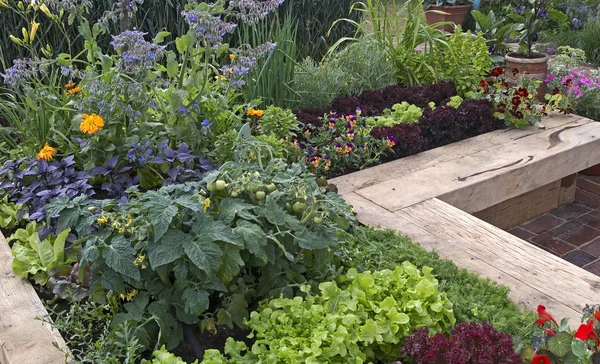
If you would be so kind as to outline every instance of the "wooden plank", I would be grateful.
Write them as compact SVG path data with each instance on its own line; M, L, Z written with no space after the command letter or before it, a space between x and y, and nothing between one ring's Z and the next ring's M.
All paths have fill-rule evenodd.
M339 190L350 192L361 189L383 182L399 178L406 175L451 161L485 150L549 130L555 129L565 125L569 125L592 122L591 120L572 115L553 114L542 121L546 129L532 127L525 130L508 129L500 130L480 135L441 147L430 150L398 160L332 179L330 183L336 184Z
M577 173L569 176L562 179L561 184L559 196L559 201L558 205L561 206L566 204L573 203L575 199L575 194L577 185L576 180L577 182Z
M391 211L395 211L431 198L437 197L467 212L476 212L540 187L551 181L560 179L600 162L600 123L582 121L575 122L555 130L549 130L505 144L409 174L402 177L386 181L355 192Z
M561 192L561 181L555 181L532 191L505 201L481 211L472 214L474 216L495 226L502 229L507 230L530 220L536 217L559 207L559 200Z
M376 228L394 229L410 237L424 249L435 251L441 258L452 260L456 265L480 276L494 281L510 288L509 297L519 306L535 310L538 304L543 304L557 317L570 317L571 324L575 326L579 321L581 311L575 310L548 294L543 292L534 284L524 284L523 281L490 264L478 255L473 255L456 241L428 231L414 222L411 217L405 218L399 213L393 213L374 204L355 193L347 193L344 197L354 208L361 222ZM549 253L542 251L544 255Z
M27 280L14 276L11 265L13 259L10 248L0 232L0 345L2 352L0 359L0 364L57 364L66 362L65 355L52 345L54 341L68 353L65 342L58 331L54 330L47 324L37 319L46 316L47 312L45 308L31 285Z
M431 199L395 212L399 216L438 238L437 246L450 244L455 252L451 260L460 265L469 266L472 259L479 259L491 268L490 272L482 272L486 277L497 280L496 271L504 273L499 277L508 276L519 283L511 286L515 290L533 289L553 298L569 309L553 308L553 314L558 317L569 317L575 322L579 318L585 304L591 302L600 302L600 277L593 274L472 216L438 199ZM538 301L533 304L544 303L546 301Z

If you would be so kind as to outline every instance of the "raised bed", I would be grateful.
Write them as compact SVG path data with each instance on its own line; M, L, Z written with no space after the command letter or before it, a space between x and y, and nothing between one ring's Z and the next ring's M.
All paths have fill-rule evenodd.
M66 362L66 356L69 351L60 333L39 319L48 315L45 308L30 283L21 277L16 277L12 272L12 256L10 247L0 232L0 364L57 364ZM58 350L55 345L61 348L65 353Z
M571 317L571 324L576 324L586 303L600 302L600 277L582 269L518 238L472 215L479 216L495 223L502 222L513 225L573 200L574 173L600 162L600 123L573 115L565 116L556 114L542 120L546 129L532 128L525 130L499 130L331 180L344 198L353 205L363 223L379 227L395 229L410 236L424 247L438 252L441 257L453 260L456 264L511 288L511 297L515 302L531 308L543 304L558 317Z

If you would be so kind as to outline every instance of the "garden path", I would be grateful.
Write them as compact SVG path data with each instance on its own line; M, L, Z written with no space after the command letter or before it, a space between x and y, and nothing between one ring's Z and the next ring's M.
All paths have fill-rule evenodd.
M443 258L451 259L458 265L511 288L511 297L515 302L533 308L542 303L557 317L570 317L573 325L578 322L585 304L600 302L600 277L471 215L513 198L538 189L600 162L600 124L574 115L566 116L555 114L543 119L545 129L531 128L524 130L505 129L489 133L334 179L340 193L355 209L361 222L376 227L395 229L411 237L425 248L434 250Z

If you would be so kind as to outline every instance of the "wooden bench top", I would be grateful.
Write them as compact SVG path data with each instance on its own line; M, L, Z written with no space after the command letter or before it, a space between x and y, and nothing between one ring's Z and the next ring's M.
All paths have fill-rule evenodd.
M572 115L566 116L555 114L542 120L546 129L534 127L524 130L499 130L334 179L330 182L336 184L340 194L356 209L360 221L371 226L394 229L409 236L425 248L436 251L441 257L452 260L458 265L511 288L511 299L532 309L543 303L555 317L570 317L572 325L578 323L585 303L600 303L600 277L559 258L469 214L480 211L504 201L531 191L596 164L600 163L600 123Z
M65 355L53 346L53 342L68 352L65 342L57 330L52 330L51 326L38 319L48 315L47 311L29 282L21 277L16 277L12 272L12 255L10 247L6 242L4 237L0 232L0 364L61 364L66 362Z

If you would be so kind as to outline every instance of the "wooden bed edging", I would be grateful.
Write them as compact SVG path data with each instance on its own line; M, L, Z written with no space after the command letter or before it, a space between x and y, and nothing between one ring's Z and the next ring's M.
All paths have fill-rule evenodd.
M28 281L20 277L16 277L12 272L12 256L11 249L0 232L0 364L61 364L66 362L65 354L58 350L53 343L55 343L67 353L69 353L65 342L58 331L51 328L49 324L42 322L39 318L47 316L47 311L31 285Z
M600 277L557 257L469 214L486 211L491 207L544 187L566 178L585 168L600 163L600 123L576 116L554 115L543 119L546 129L531 128L527 130L499 130L334 179L329 182L336 184L340 193L355 209L361 222L374 227L394 229L409 236L426 249L434 250L443 258L452 260L459 266L509 287L511 291L510 296L516 303L534 309L539 304L544 304L555 317L569 317L571 325L578 325L585 304L600 303ZM570 194L559 192L556 196L558 204L568 202Z

